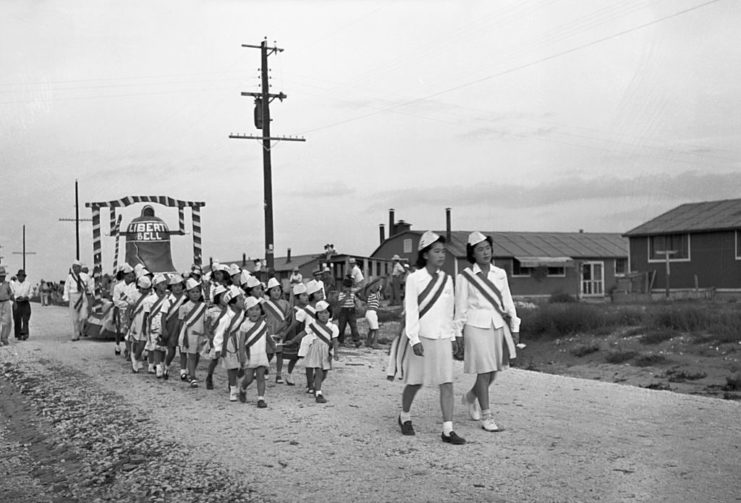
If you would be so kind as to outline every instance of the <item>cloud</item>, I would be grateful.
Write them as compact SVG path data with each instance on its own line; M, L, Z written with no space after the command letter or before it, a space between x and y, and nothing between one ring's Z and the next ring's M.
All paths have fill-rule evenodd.
M511 208L535 208L577 202L602 201L629 198L635 198L683 202L735 198L741 191L741 173L702 173L695 171L687 171L676 175L658 174L622 178L614 176L596 178L576 177L567 177L531 186L491 182L466 185L460 184L379 192L373 197L374 203L368 209L374 211L389 207L428 206L434 207L449 206L473 206Z
M345 182L339 181L328 183L322 183L322 181L317 181L315 185L310 184L302 186L300 189L282 192L283 195L298 198L338 198L352 195L358 192L356 188L348 186Z

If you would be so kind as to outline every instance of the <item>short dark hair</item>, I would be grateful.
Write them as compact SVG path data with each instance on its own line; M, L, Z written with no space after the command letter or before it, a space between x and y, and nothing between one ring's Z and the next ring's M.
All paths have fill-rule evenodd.
M469 263L474 264L476 261L474 257L473 252L475 245L473 246L467 243L466 248L466 258ZM489 243L489 244L493 249L493 241L491 237L489 236L485 236L485 241ZM477 245L480 243L476 243Z
M423 255L429 251L434 245L439 242L444 244L446 241L445 237L440 236L432 243L431 243L424 248L419 250L415 265L419 269L426 267L426 260Z

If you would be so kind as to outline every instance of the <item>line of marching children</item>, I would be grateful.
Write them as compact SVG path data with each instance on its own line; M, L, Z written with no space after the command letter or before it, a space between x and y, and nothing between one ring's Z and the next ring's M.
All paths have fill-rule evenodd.
M265 399L266 379L272 359L276 361L276 382L295 386L293 373L299 359L303 359L306 375L306 392L312 394L318 403L327 403L322 388L326 374L332 367L332 360L338 360L338 327L331 321L331 309L320 282L298 283L292 286L293 307L284 297L281 285L272 277L265 286L255 277L237 267L214 264L212 271L203 276L200 267L194 265L188 274L151 274L140 265L134 268L126 264L119 269L111 295L113 304L111 325L116 334L116 353L120 355L122 338L125 346L124 356L131 361L132 372L139 373L147 365L147 372L168 380L173 362L179 351L180 363L180 378L195 389L201 384L196 373L201 358L209 360L205 384L207 389L213 389L213 373L220 364L227 372L229 388L229 400L246 402L247 388L256 381L258 408L268 407ZM284 360L288 362L285 380L283 376ZM370 309L378 309L375 301Z

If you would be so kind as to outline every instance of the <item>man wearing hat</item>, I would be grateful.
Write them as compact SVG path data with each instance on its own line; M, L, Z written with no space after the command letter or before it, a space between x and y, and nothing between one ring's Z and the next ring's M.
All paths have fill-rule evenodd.
M15 300L13 307L13 313L15 338L19 340L24 340L28 339L29 333L29 322L31 314L30 298L32 285L30 281L26 281L26 272L21 268L16 275L16 280L11 282L11 286Z
M82 272L82 264L79 260L75 260L72 265L64 286L63 301L69 302L69 310L73 328L71 341L77 341L83 333L84 325L88 315L88 295L92 295L92 285L90 284L89 277Z
M0 345L9 345L9 337L12 320L11 316L12 310L12 303L14 298L13 291L9 282L6 281L6 271L4 266L0 266Z
M359 290L363 285L364 277L354 257L350 257L347 262L347 275L352 281L352 287L354 291Z
M392 285L392 293L390 303L390 305L399 305L401 302L401 292L402 280L406 272L400 260L400 255L396 254L392 256L392 261L393 265L391 273Z

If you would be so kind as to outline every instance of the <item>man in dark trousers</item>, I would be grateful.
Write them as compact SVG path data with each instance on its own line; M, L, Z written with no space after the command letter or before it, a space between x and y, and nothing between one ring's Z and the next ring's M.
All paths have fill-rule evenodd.
M14 295L15 301L13 308L14 328L15 337L19 340L26 340L29 336L29 322L31 315L30 299L32 286L30 281L26 281L26 272L21 268L16 275L17 279L11 283Z

